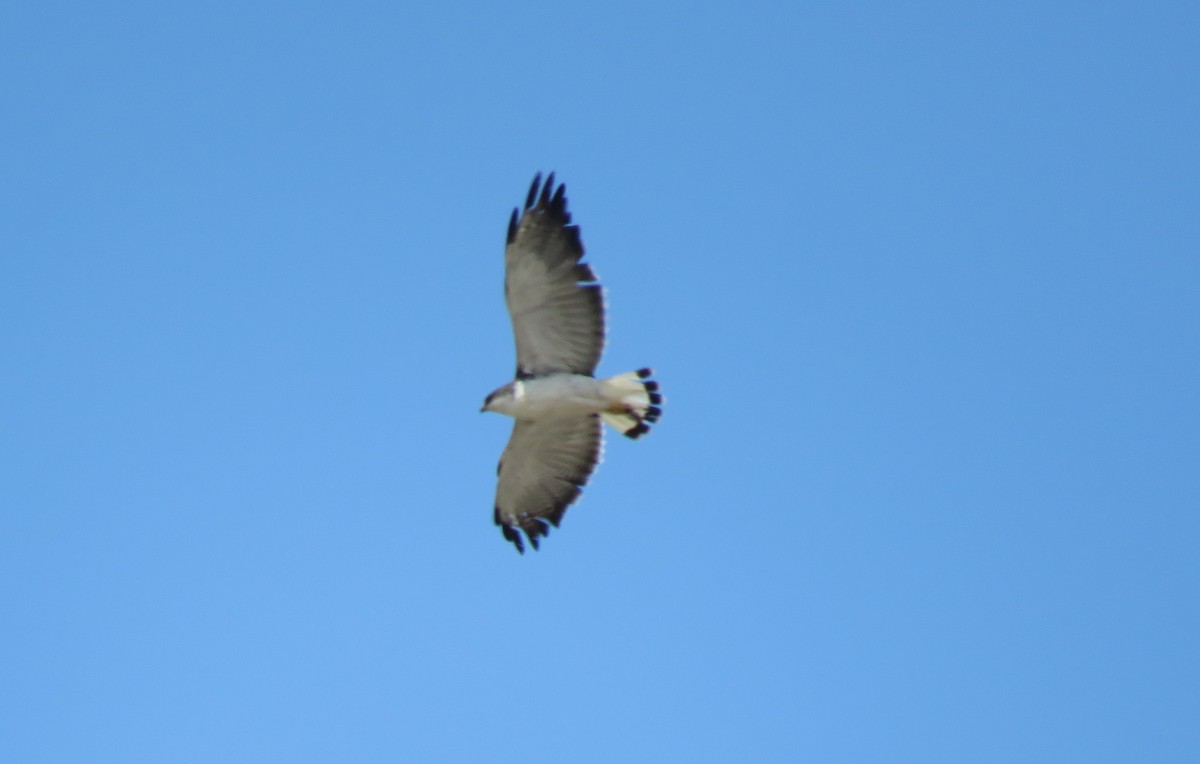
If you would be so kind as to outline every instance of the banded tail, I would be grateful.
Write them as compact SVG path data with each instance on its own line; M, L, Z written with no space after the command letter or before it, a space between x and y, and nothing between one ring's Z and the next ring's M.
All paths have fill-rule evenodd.
M649 379L654 372L649 368L643 368L636 371L617 375L603 380L605 391L611 403L608 409L600 414L604 421L631 439L635 439L649 432L651 424L656 423L662 414L661 405L665 400L656 381Z

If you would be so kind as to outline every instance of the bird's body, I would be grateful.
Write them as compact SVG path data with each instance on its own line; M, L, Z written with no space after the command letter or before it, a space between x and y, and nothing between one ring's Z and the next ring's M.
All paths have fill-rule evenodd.
M601 380L585 375L565 373L557 373L516 380L498 389L485 403L485 410L505 414L517 419L535 420L540 418L602 414L624 414L628 409L651 403L647 396L637 396L639 388L632 389L621 384L622 376ZM634 400L628 400L632 393Z
M576 416L600 413L609 407L610 402L605 393L604 383L590 376L564 373L532 377L525 380L516 380L499 389L497 393L485 406L486 410L508 415L518 419L533 419L558 416Z
M488 395L481 410L507 414L517 421L498 468L495 520L507 538L523 553L522 531L535 548L550 526L556 526L600 461L602 445L601 419L632 439L644 435L661 414L662 398L648 368L599 380L593 377L602 352L605 334L603 292L590 266L580 262L584 252L578 230L567 211L564 186L554 187L553 173L542 186L540 174L535 176L521 217L514 209L507 236L505 294L517 344L517 378Z

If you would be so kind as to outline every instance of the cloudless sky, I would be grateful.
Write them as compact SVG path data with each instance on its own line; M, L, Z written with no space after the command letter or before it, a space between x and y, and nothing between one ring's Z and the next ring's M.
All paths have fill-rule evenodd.
M0 761L11 762L795 762L1200 761L1200 11L1194 3L11 3L0 9ZM540 552L519 556L491 523L496 462L512 423L478 410L485 393L511 379L515 357L502 292L505 223L536 171L557 170L611 309L604 374L654 365L668 399L660 426L637 443L609 436L604 465Z

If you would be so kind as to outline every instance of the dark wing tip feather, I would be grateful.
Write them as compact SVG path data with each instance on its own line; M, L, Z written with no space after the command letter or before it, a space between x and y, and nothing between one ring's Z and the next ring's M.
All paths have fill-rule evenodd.
M527 196L525 204L523 209L529 209L533 207L541 182L541 174L540 171L535 174Z
M561 522L567 508L565 504L552 513L543 518L550 523L553 527L558 528Z
M661 394L657 392L650 392L648 395L649 403L657 405L663 403L663 398Z
M503 537L508 541L514 544L518 552L523 555L525 550L521 535L513 528L502 522L499 517L499 509L497 506L496 513L496 524L500 526L502 531Z
M584 250L578 226L570 225L564 225L570 222L570 215L564 209L560 214L564 223L563 230L570 238L570 244L578 254L577 259L582 256Z
M566 209L565 188L565 184L559 184L550 200L549 205L550 210L556 213L566 216L565 207Z
M528 540L534 551L540 550L540 539L547 536L551 527L558 528L568 507L577 499L582 491L577 487L572 496L551 512L540 517L527 517L520 520L517 526L509 525L501 519L499 507L496 507L494 517L496 525L500 526L504 539L514 544L519 553L525 554L524 538ZM588 475L580 477L574 476L567 478L578 486L585 485Z
M519 210L514 210L508 229L508 243L513 243L519 230L521 218L525 212L536 211L546 214L565 230L572 239L571 243L582 251L582 245L577 226L570 226L571 216L567 209L567 200L565 194L565 184L555 185L555 172L550 172L543 184L541 172L536 172L527 195L524 206Z
M510 244L515 240L518 229L518 210L514 208L509 223L508 227L506 243Z
M650 380L643 383L644 389L648 392L654 392L659 389L659 385L657 381Z
M651 368L648 367L637 370L637 374L641 379L645 379L649 377L653 374L653 370Z
M550 527L558 528L568 505L565 504L546 516L526 519L521 522L520 527L526 537L535 551L540 549L540 539L548 536ZM521 534L515 529L505 526L505 537L509 539L509 532L517 541L518 549L523 553L520 541Z

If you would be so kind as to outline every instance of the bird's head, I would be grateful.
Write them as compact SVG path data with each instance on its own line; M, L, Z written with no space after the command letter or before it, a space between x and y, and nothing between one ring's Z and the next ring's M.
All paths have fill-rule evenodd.
M514 398L513 384L509 383L493 391L487 395L483 404L480 410L481 412L491 411L499 413L506 413L513 402Z

